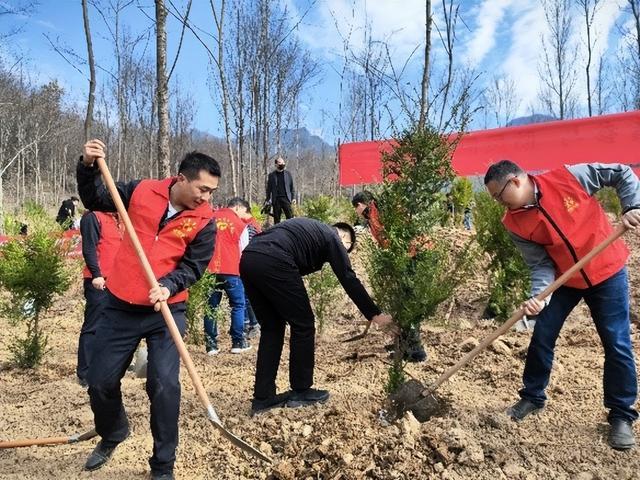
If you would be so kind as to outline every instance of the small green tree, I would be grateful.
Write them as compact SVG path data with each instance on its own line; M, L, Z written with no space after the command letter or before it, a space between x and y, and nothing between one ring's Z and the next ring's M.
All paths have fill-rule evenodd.
M189 289L189 297L186 306L186 310L185 314L187 323L186 336L188 342L195 345L201 345L204 343L203 324L204 316L212 314L209 302L209 298L215 288L216 280L216 275L207 271L206 270L202 277L194 284Z
M453 183L451 189L451 195L454 208L454 223L459 226L462 222L465 208L470 206L473 199L473 186L471 181L465 177L457 177Z
M318 331L323 331L332 308L339 297L339 282L329 265L325 264L321 270L306 277L307 288L313 311L318 323Z
M71 283L72 273L65 259L68 243L62 242L56 234L60 228L46 228L46 222L38 222L37 216L32 216L33 221L30 225L32 233L23 238L11 240L0 248L0 286L9 293L8 298L3 299L1 306L3 312L13 324L26 323L26 335L21 338L15 338L9 347L16 365L23 368L33 368L40 364L46 351L47 337L41 325L42 316L51 306L56 296L65 293Z
M453 181L454 175L450 160L455 145L450 144L437 131L415 129L402 133L392 153L383 156L383 182L376 192L377 204L387 243L383 248L370 242L367 266L374 296L381 307L391 315L403 331L418 328L423 321L433 316L439 304L450 297L466 273L473 258L468 243L463 251L453 253L450 240L439 232L442 215L442 190ZM407 348L400 336L389 375L387 390L393 392L404 382L404 366L401 353Z
M487 308L490 315L501 321L506 320L514 309L527 297L530 290L530 272L520 252L513 242L508 232L501 221L505 211L504 207L494 200L485 192L478 192L475 196L476 208L474 217L477 234L477 241L480 246L491 258L489 266L489 282L490 294Z
M324 265L321 270L305 277L309 297L314 314L318 322L318 330L323 331L329 314L331 305L335 302L338 297L338 292L339 282L329 265ZM337 210L333 198L325 195L321 195L314 197L305 199L302 208L306 216L325 223L332 223L336 221Z
M617 193L614 187L605 187L600 190L596 193L596 197L599 201L606 212L612 213L619 217L622 213L622 207Z

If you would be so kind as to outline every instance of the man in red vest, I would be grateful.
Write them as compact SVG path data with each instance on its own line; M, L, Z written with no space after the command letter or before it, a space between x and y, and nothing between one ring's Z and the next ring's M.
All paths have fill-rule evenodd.
M582 298L588 305L605 351L604 372L604 406L609 409L608 419L610 424L608 442L612 448L623 450L635 446L632 423L639 416L633 406L637 395L636 369L630 336L628 280L625 265L629 250L620 238L571 278L543 303L533 298L612 233L613 229L594 194L603 187L610 186L616 189L623 211L622 222L627 228L634 229L640 226L640 182L629 166L617 164L583 164L564 167L534 176L527 175L516 163L504 160L491 166L487 172L484 181L487 189L494 199L507 207L503 222L531 270L532 285L531 298L522 305L526 315L537 317L525 364L520 400L506 411L516 422L543 408L546 400L544 391L549 381L556 341L565 319Z
M148 371L146 388L151 404L151 429L154 441L153 454L149 461L152 479L173 479L173 469L178 438L178 422L180 398L179 355L159 310L159 302L167 300L180 333L185 332L185 304L188 288L200 278L211 259L215 237L215 226L209 201L219 182L220 167L213 158L198 152L190 152L180 163L177 176L161 180L137 180L126 183L118 182L117 187L150 264L160 285L150 289L131 240L125 236L117 253L111 273L106 282L108 298L96 335L95 351L88 372L89 394L97 432L102 438L86 461L85 470L97 470L108 461L117 445L129 436L129 425L122 401L120 382L141 339L146 339L148 351ZM114 211L115 207L102 181L99 170L94 163L97 157L105 157L105 145L97 139L85 143L83 155L77 167L77 180L80 197L87 208L99 211Z
M210 295L209 302L211 314L204 317L205 342L208 355L217 355L219 351L217 339L218 332L215 314L222 298L222 291L226 292L231 310L230 334L232 339L231 353L238 354L252 349L244 336L244 323L246 303L244 287L240 278L239 268L241 252L248 243L248 230L240 215L244 215L246 211L243 199L236 197L229 200L227 207L216 210L213 214L216 224L217 233L213 255L208 270L216 275L216 283L214 291Z
M106 278L110 276L114 260L122 239L124 230L117 213L94 212L88 211L82 217L80 223L80 230L82 238L82 254L85 262L85 266L83 271L85 304L84 319L79 338L77 372L78 381L81 386L86 387L87 383L86 379L93 348L98 321L104 307L107 296L105 289Z

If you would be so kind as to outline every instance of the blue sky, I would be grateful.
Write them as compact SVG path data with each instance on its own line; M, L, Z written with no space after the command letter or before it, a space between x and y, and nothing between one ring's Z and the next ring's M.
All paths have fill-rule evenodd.
M312 131L332 142L331 117L337 111L338 73L342 67L342 39L351 29L350 46L356 50L363 45L364 23L369 21L374 38L387 41L399 66L424 39L424 0L282 0L295 19L308 11L296 33L301 40L323 66L321 81L305 95L302 107L302 123ZM539 82L538 68L545 23L541 2L537 0L462 0L456 55L460 63L474 67L480 75L477 85L482 85L493 74L507 73L514 78L521 101L518 114L525 115L535 108ZM86 51L80 0L42 0L34 15L27 18L12 18L11 23L23 25L23 31L0 49L8 64L17 55L27 58L30 72L41 83L55 77L65 87L70 102L83 105L88 87L86 78L54 52L44 34L84 55ZM203 48L188 32L177 68L180 82L190 90L196 100L196 128L219 135L222 131L219 115L210 91L208 58ZM625 0L603 0L595 21L598 40L595 51L597 57L615 55L620 43L619 27L629 20L620 12ZM111 45L107 39L103 22L92 8L91 15L97 62L107 67L112 61ZM153 0L136 0L135 5L128 9L125 21L133 31L141 31L149 27L150 23L141 10L154 17ZM201 29L213 31L213 23L208 0L194 0L192 19ZM179 26L171 19L169 25L169 59L172 60L179 33ZM435 67L443 66L442 48L435 28L433 34ZM412 82L419 83L420 54L416 54L409 70L415 73ZM576 30L574 36L579 59L581 54L580 31ZM441 22L440 2L434 2L436 23ZM582 92L583 78L579 75L576 88ZM581 29L583 20L579 16L574 24ZM149 47L152 54L155 47L153 40ZM10 0L0 0L2 4L11 4ZM478 119L473 126L480 128ZM85 72L86 66L78 65Z

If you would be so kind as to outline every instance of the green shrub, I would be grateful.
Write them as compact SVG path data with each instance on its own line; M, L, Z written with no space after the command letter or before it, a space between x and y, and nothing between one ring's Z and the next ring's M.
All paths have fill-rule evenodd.
M489 314L501 321L506 320L511 314L528 296L530 289L530 272L519 250L501 221L505 211L504 207L494 200L485 192L478 192L475 196L476 207L474 218L477 235L477 241L480 246L491 258L489 266L489 281L490 295L488 303Z
M216 281L216 275L206 271L202 277L194 284L189 289L189 297L186 306L186 319L187 323L186 334L186 340L190 343L196 345L204 345L203 322L204 316L213 314L208 300L215 287Z
M454 223L459 226L462 222L465 208L469 207L473 200L473 186L471 181L465 177L457 177L452 185L451 191L451 195L454 208Z
M40 364L46 351L47 339L40 322L43 314L50 308L56 296L64 293L70 287L72 274L65 260L66 250L68 243L60 242L56 233L42 227L43 223L34 222L30 223L31 232L28 236L9 241L0 248L0 286L8 292L9 296L0 305L3 312L13 324L25 323L26 327L26 337L14 339L9 348L13 355L14 362L20 367L33 368Z
M438 132L431 130L421 131L416 129L402 133L392 153L383 156L383 182L376 190L377 204L388 245L383 248L369 242L367 267L374 296L381 308L391 314L402 330L406 331L416 327L433 316L439 304L451 296L456 287L466 274L473 256L469 253L470 243L460 252L452 252L450 240L439 236L438 231L442 218L441 193L446 186L451 184L454 174L450 161L453 148ZM387 390L394 391L404 382L404 366L401 353L407 348L401 343L394 356L393 364L390 369Z
M302 209L304 216L318 220L325 223L331 223L334 219L336 215L336 210L332 197L325 195L319 195L315 197L307 197L302 204Z
M318 322L318 331L323 332L327 319L340 295L339 282L329 265L325 264L321 270L305 277L308 292L315 318Z
M622 207L618 196L615 188L611 187L606 187L596 192L596 197L599 201L605 211L614 214L619 217L622 213Z

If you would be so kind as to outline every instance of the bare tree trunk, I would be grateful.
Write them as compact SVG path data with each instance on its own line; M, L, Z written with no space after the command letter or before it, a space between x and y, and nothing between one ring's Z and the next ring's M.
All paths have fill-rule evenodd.
M459 5L457 5L454 12L453 5L453 0L448 0L448 6L447 4L447 0L442 0L442 5L444 14L445 28L445 38L442 38L443 45L447 56L447 78L444 86L444 90L439 122L438 121L439 128L442 128L442 124L453 79L453 52L455 40L455 27L458 15Z
M84 27L87 47L88 59L90 74L88 100L84 125L84 136L85 142L89 140L91 132L93 116L93 112L95 99L95 91L96 81L95 64L90 27L87 0L82 0L82 4Z
M211 6L217 30L218 38L218 49L217 64L222 100L222 109L225 132L226 144L230 162L232 195L237 196L238 192L238 188L236 162L236 157L234 153L233 139L231 131L229 107L229 95L224 60L224 19L226 0L220 0L220 12L219 17L211 0Z
M590 70L592 61L592 51L596 40L592 40L592 28L595 15L599 5L600 0L577 0L578 5L581 7L584 15L586 39L587 57L587 61L585 66L588 113L590 118L593 114L592 101L591 74Z
M428 92L430 69L431 32L432 22L431 0L425 0L425 40L424 59L422 80L420 102L420 111L419 115L418 128L420 131L424 131L428 114L428 107L429 103L428 98Z
M158 163L159 177L164 178L170 176L169 115L168 90L168 84L166 70L167 59L166 54L167 49L166 26L166 18L167 12L164 4L164 0L155 0L156 14L156 65L157 87L158 131Z

